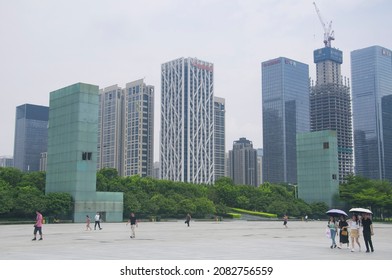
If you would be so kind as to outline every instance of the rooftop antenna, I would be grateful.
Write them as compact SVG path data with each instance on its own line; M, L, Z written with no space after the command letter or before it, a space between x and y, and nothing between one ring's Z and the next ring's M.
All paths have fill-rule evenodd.
M320 21L324 30L324 41L325 47L331 47L331 41L335 39L334 35L334 31L332 29L332 21L329 22L328 27L327 26L324 21L318 8L315 2L313 2L313 6L314 5Z

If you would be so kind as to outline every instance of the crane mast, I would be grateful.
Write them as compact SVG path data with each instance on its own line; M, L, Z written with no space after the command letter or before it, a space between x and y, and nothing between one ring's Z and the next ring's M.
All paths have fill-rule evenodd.
M325 47L331 47L331 41L335 39L334 36L334 32L332 29L332 21L329 22L328 27L327 26L324 21L318 8L315 2L313 2L313 4L315 8L320 21L322 26L324 30L324 41Z

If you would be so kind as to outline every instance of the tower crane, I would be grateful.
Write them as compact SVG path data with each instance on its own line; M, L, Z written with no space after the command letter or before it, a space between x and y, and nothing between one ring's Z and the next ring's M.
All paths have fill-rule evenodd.
M320 21L324 30L324 41L325 47L331 47L331 41L335 39L334 35L334 31L332 29L332 21L329 22L328 27L327 26L324 21L318 8L315 2L313 2L313 6L314 5Z

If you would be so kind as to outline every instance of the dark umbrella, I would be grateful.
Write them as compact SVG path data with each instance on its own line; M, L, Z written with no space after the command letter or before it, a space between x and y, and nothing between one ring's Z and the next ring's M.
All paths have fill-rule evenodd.
M330 216L335 216L333 217L342 216L340 215L348 216L346 212L342 210L338 209L331 209L327 211L326 214Z

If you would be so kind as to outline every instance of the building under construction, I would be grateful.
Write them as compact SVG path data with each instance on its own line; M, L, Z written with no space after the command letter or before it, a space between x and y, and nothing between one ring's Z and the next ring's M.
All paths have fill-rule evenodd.
M337 132L338 158L339 168L339 182L343 183L347 175L353 174L353 142L352 123L351 102L349 82L346 78L343 79L341 75L342 53L340 50L328 46L314 51L314 60L317 69L316 74L317 75L316 84L312 83L310 94L310 125L311 131L333 130Z

